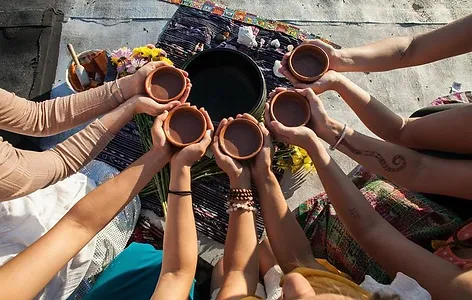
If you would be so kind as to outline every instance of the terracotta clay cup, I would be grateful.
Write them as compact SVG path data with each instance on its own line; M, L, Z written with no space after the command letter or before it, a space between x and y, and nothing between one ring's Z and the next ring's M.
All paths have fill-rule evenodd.
M317 46L310 44L302 44L293 50L290 56L288 64L290 71L299 81L306 82L313 82L317 80L323 76L328 70L329 66L329 59L327 53L321 48Z
M180 99L184 93L186 88L186 79L182 72L176 68L169 66L163 66L157 68L150 73L147 77L145 81L145 90L149 97L160 103L165 104L172 101Z
M288 90L279 93L272 98L270 105L270 114L272 119L281 123L285 126L290 127L295 127L302 126L306 125L309 121L311 117L310 106L308 100L304 97L296 92L294 91Z
M257 155L262 148L263 144L263 135L258 125L251 121L246 119L235 119L228 122L221 130L219 137L219 143L222 150L231 157L238 160L247 160Z
M202 140L205 134L207 127L205 116L196 108L188 106L180 106L170 111L170 112L164 123L164 130L167 140L172 144L178 147L182 148L192 144L197 143Z

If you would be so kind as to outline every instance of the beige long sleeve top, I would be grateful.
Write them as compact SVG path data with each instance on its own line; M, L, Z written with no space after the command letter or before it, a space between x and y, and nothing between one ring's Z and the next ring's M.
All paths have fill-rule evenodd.
M97 119L82 130L50 150L40 152L28 151L15 148L6 141L0 140L0 201L8 200L23 196L42 188L46 187L75 173L100 153L113 137L106 127ZM111 94L111 82L100 87L77 94L37 103L16 96L0 88L0 129L31 136L48 136L65 131L95 118L112 110L120 104Z

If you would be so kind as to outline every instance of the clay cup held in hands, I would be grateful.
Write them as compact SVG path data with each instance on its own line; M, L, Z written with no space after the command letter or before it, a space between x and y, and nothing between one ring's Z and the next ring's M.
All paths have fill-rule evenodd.
M194 106L190 106L189 104L184 104L171 111L164 123L164 129L166 136L170 143L177 147L182 148L197 143L202 140L207 129L207 124L203 109L199 110Z
M223 118L224 125L221 129L218 136L219 144L223 152L234 159L241 160L247 160L253 158L261 150L263 143L263 135L257 123L250 119L239 114L236 119L230 118L227 120Z
M310 119L306 126L289 127L276 120L272 120L270 113L270 107L268 103L266 103L265 119L266 125L271 132L275 139L282 142L297 145L306 148L311 139L316 138L316 133L323 130L327 127L329 117L328 117L321 101L311 89L307 88L308 89L297 89L293 91L308 100L310 113ZM270 93L270 97L273 98L277 96L277 94L283 93L288 90L284 88L276 88L276 90Z
M302 82L309 83L313 82L317 80L323 76L328 70L329 66L329 58L326 52L321 48L315 45L307 43L304 43L293 50L290 55L288 59L288 69L296 79Z
M199 142L188 145L183 148L173 155L171 162L171 166L182 167L190 167L197 161L202 158L211 142L214 128L208 112L202 108L198 109L203 115L205 119L207 128L203 137Z
M147 76L144 84L145 90L149 97L160 103L164 104L169 102L176 101L185 102L188 97L191 87L190 79L188 78L188 74L184 71L168 65L161 65L150 72Z

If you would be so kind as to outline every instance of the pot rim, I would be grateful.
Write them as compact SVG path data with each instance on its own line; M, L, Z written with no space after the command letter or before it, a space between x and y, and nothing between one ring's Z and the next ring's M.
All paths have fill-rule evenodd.
M166 119L165 119L163 127L164 127L164 133L168 141L175 146L182 148L199 142L202 140L205 135L207 128L206 119L202 112L198 109L194 107L188 106L179 106L170 111L170 112ZM188 143L182 143L178 142L174 139L172 137L170 133L170 122L173 116L177 113L184 110L191 112L195 115L199 117L203 125L203 129L198 139L192 142Z
M329 68L329 59L328 55L321 47L311 44L302 44L295 48L292 52L289 58L289 62L288 63L290 71L298 80L305 82L313 82L317 80L323 76L327 72ZM292 63L294 55L298 52L302 50L309 51L308 48L313 48L310 50L322 55L318 55L318 57L322 58L324 65L323 71L319 74L315 76L308 77L301 74L296 71Z
M303 99L303 103L305 103L306 110L305 111L305 119L301 125L295 126L296 127L305 126L309 122L311 118L311 114L309 100L305 97L293 90L287 90L279 93L274 96L270 102L270 113L271 119L280 123L286 126L286 125L279 121L276 117L274 113L274 108L273 110L276 101L278 100L281 95L291 94L296 97L300 99Z
M173 66L165 65L156 68L148 74L145 80L145 90L148 96L154 100L160 103L164 104L168 103L172 101L179 100L183 95L187 86L186 85L186 79L183 73L177 68ZM181 90L175 97L167 99L161 99L156 97L152 94L151 87L151 83L153 76L158 72L163 70L165 70L178 74L182 82L182 88Z
M258 154L261 150L263 145L264 139L263 133L262 132L260 128L257 124L250 120L242 118L237 118L239 119L234 119L230 121L222 128L218 138L219 138L219 145L224 152L225 153L229 156L235 159L240 160L246 160L252 158ZM246 156L238 156L231 153L226 148L224 136L228 127L235 123L244 123L249 124L254 128L255 128L258 134L260 143L259 144L256 150L252 153Z

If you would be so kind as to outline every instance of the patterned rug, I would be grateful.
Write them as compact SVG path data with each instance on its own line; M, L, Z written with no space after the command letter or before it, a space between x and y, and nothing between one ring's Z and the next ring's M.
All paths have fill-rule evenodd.
M272 71L275 60L281 60L289 44L296 46L302 41L282 31L271 30L259 27L253 27L253 32L257 33L256 39L259 47L249 48L237 43L239 27L247 25L231 18L183 5L176 12L159 38L156 46L165 50L177 67L182 67L197 51L198 46L208 49L219 47L236 49L249 55L257 64L264 74L268 92L278 86L288 86L288 82L275 76ZM199 180L192 183L194 212L198 232L203 234L219 242L224 243L228 225L228 215L225 211L225 197L229 184L227 176L223 175ZM132 122L119 132L114 139L97 158L121 170L125 168L143 154L142 146L136 124ZM157 196L142 197L142 207L153 211L159 216L163 216L162 206ZM263 224L260 214L257 219L257 227L258 235L262 234ZM275 47L269 44L276 39L280 42L280 47ZM228 36L224 42L216 38L224 34ZM262 38L265 42L261 47L260 43Z

